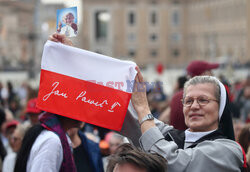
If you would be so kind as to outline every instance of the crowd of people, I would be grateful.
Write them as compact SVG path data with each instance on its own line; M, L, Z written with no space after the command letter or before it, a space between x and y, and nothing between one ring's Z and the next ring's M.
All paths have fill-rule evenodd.
M3 172L36 171L91 171L100 172L104 171L111 172L133 171L137 172L186 171L247 171L250 164L250 121L250 74L243 80L230 84L223 76L213 77L212 70L218 68L219 64L202 61L193 61L186 67L187 75L178 78L174 89L170 95L165 94L159 80L154 88L147 89L141 71L137 68L137 74L131 100L134 109L138 120L139 127L134 127L132 123L123 129L129 131L125 137L113 131L72 119L40 110L36 107L37 91L25 83L18 88L9 81L6 87L0 82L0 124L1 128L0 151L0 167ZM72 42L62 34L53 34L49 40L73 46ZM134 137L134 133L141 133L140 137ZM136 89L140 86L140 92Z

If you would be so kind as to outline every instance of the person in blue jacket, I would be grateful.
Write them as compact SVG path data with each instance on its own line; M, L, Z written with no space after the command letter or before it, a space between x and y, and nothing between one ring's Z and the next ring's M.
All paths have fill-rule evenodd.
M104 171L103 166L101 154L98 143L96 143L93 141L87 138L83 132L78 129L80 128L73 128L69 130L68 133L72 142L73 154L75 163L77 170L77 171L94 172L102 172Z

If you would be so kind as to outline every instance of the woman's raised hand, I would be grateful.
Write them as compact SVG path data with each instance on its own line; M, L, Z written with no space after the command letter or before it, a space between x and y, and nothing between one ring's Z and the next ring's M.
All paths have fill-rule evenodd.
M54 34L49 36L49 40L52 41L56 42L60 42L66 45L73 46L73 44L71 40L67 37L66 36L65 34L54 33Z
M143 118L146 115L151 113L148 104L146 92L146 84L143 79L143 77L138 67L136 67L137 72L138 72L135 79L134 88L132 95L131 101L132 101L133 106L135 109L138 115L139 120Z

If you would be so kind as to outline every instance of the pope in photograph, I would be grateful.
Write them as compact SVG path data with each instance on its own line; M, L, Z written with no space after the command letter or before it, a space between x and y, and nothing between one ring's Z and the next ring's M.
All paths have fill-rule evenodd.
M57 32L63 34L64 34L69 37L73 37L77 35L78 28L76 23L77 23L76 11L76 7L72 7L74 8L68 8L60 10L58 10L57 25Z

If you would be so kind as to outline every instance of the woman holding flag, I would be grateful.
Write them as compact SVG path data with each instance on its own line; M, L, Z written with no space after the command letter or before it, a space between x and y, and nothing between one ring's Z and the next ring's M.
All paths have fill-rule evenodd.
M134 92L132 96L132 103L135 110L137 112L142 134L139 141L142 148L147 152L158 153L164 157L165 157L168 163L168 171L190 172L197 171L209 172L212 171L217 172L228 171L241 171L246 169L246 165L244 152L239 144L234 141L234 137L232 125L232 120L229 112L228 101L228 97L225 88L221 82L214 77L208 76L197 76L185 83L184 89L184 93L182 102L184 106L183 110L186 124L189 128L185 131L180 131L175 129L171 126L165 124L152 116L149 108L145 92L137 91L137 86L135 86ZM140 84L144 85L143 78L139 69L137 69L138 73L136 77L136 85Z

